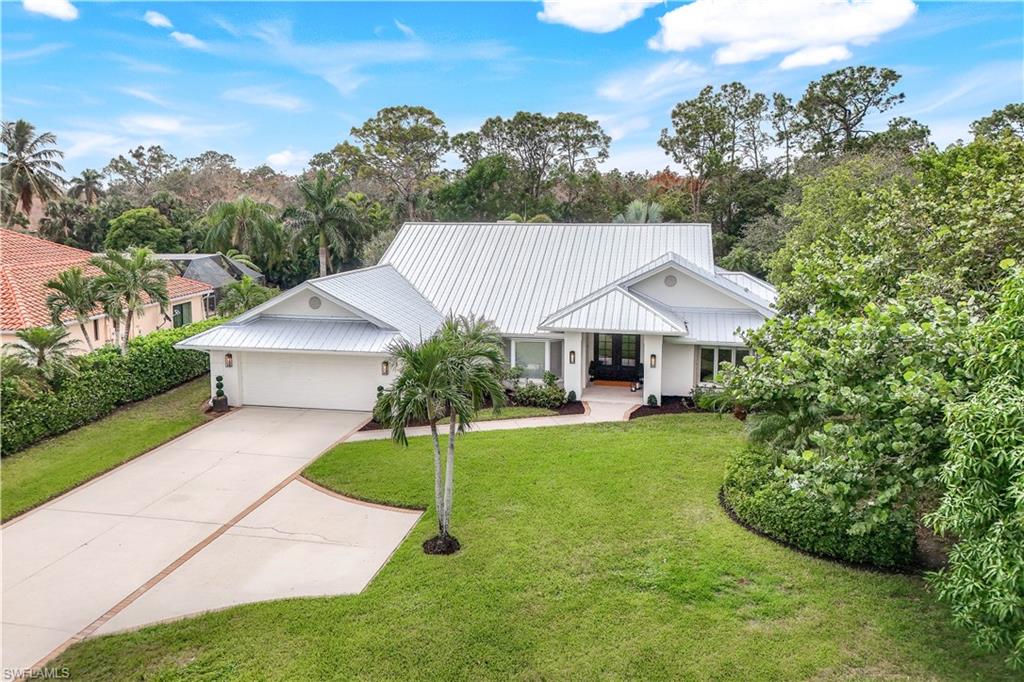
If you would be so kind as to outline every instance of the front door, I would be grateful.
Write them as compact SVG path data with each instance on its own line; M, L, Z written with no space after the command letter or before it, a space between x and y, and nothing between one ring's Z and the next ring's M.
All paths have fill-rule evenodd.
M606 334L594 334L594 361L592 369L592 373L595 379L626 381L637 381L640 376L640 337L636 335Z

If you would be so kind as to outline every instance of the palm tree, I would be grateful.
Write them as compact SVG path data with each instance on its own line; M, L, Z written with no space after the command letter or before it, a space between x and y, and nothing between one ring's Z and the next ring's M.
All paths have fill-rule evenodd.
M285 240L285 236L277 216L277 210L271 204L258 202L247 196L242 196L232 202L219 202L210 207L205 220L209 226L204 245L206 249L220 252L236 249L248 253L262 253L269 263L275 262L283 253Z
M261 268L253 262L252 258L247 254L233 248L227 250L227 252L219 252L224 256L231 260L241 264L257 272L262 272Z
M90 205L95 203L104 196L105 192L102 185L102 173L93 169L84 169L78 177L71 179L68 194L71 198L80 199L84 198L85 202Z
M629 203L623 213L616 215L613 222L620 223L656 223L662 221L662 208L660 204L656 202L647 202L638 199Z
M330 175L321 169L313 180L300 179L297 184L303 203L303 207L290 207L285 213L286 219L295 231L295 241L299 243L317 240L319 251L319 274L322 278L328 274L329 253L333 252L336 257L342 259L351 253L360 227L358 217L354 207L348 199L339 196L343 177Z
M19 205L26 215L31 212L34 201L39 200L44 202L60 195L64 182L60 174L64 169L59 159L63 158L63 152L52 147L57 144L54 133L47 132L36 135L34 125L20 119L15 122L7 121L3 123L2 138L3 149L0 170L0 179L12 192L15 200L10 208Z
M489 400L497 409L504 403L504 393L500 378L503 362L500 339L493 326L473 318L449 317L436 334L418 344L402 341L393 345L390 351L399 366L399 373L392 385L381 393L374 410L375 418L391 430L393 441L408 445L406 430L408 424L426 420L430 426L434 456L434 489L439 535L424 543L424 550L430 553L450 553L459 550L459 543L450 533L455 455L455 438L472 423L478 410ZM438 422L448 420L447 459L442 470Z
M78 340L70 338L68 330L61 325L51 327L35 327L16 331L17 342L4 345L10 354L27 365L36 368L50 384L63 372L75 373L75 369L72 358L72 353Z
M279 292L275 289L259 285L250 276L243 276L242 280L231 284L227 288L217 307L218 314L229 316L237 315L265 302L276 295Z
M143 314L145 305L157 302L163 311L169 303L167 285L170 273L170 264L152 257L152 251L146 248L134 248L126 252L108 251L103 255L95 257L90 261L104 273L96 279L98 298L115 325L115 335L119 336L119 344L123 351L127 349L134 318ZM123 322L123 337L118 331Z
M71 313L77 322L90 351L94 349L85 325L96 308L98 299L95 280L86 277L81 267L73 267L60 273L58 277L47 282L45 286L53 291L45 299L54 325L60 325L62 316L66 313Z

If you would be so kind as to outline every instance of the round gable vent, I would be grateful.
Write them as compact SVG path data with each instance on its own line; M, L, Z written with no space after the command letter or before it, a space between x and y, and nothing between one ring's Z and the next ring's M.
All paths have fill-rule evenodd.
M316 310L320 308L322 303L321 299L317 296L313 295L308 300L308 304L311 309Z
M664 284L668 287L675 287L678 281L676 276L669 274L664 279Z

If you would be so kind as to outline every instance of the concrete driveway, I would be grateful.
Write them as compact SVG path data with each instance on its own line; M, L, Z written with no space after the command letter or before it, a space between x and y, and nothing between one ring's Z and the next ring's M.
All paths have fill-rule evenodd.
M362 589L414 525L420 513L391 509L334 496L296 477L306 464L359 427L369 415L357 412L247 407L209 423L7 524L2 531L3 568L2 661L4 671L28 669L66 646L88 636L244 602L291 596L354 593Z

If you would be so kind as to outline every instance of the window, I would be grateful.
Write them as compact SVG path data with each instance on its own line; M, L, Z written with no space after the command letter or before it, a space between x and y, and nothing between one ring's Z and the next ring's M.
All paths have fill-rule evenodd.
M597 363L604 365L612 365L612 335L606 334L597 334Z
M514 341L515 364L522 369L522 377L532 379L542 379L545 371L546 357L546 343L542 341Z
M172 315L173 327L180 327L192 323L192 306L191 301L175 305L172 307Z
M639 355L638 344L638 337L633 335L624 335L621 340L621 366L628 367L635 367L637 364L637 359Z
M93 332L94 340L98 341L100 337L99 334L99 318L94 318L93 321Z
M749 350L742 348L733 348L721 347L717 348L701 347L700 353L699 382L704 383L714 383L722 364L727 362L737 365L741 364L743 357L749 355Z

